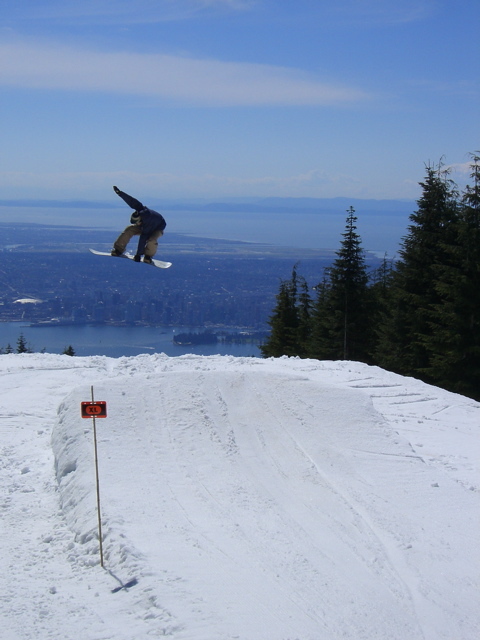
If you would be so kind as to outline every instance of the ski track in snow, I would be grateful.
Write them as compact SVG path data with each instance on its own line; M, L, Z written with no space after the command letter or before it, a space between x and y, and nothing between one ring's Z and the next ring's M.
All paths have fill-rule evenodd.
M408 378L355 362L320 362L315 360L152 355L115 359L103 357L74 358L44 354L0 355L0 432L2 452L0 460L1 620L3 640L145 640L167 636L179 640L421 640L472 640L478 636L479 514L479 403ZM80 402L90 399L90 385L94 385L95 399L108 401L108 418L97 423L105 571L99 564L91 420L80 419ZM135 578L138 584L112 592Z

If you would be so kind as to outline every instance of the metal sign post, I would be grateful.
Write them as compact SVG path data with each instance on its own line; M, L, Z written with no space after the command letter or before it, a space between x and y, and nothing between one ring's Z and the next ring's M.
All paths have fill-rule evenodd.
M81 402L81 412L82 418L92 418L93 423L94 445L96 484L97 504L98 530L100 557L101 568L104 568L103 554L102 533L100 498L98 460L97 440L96 429L96 417L101 418L107 418L106 403L105 401L95 402L94 395L93 386L91 386L91 402Z

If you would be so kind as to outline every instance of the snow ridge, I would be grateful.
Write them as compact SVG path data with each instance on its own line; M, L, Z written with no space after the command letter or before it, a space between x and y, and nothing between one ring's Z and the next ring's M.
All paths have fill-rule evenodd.
M2 556L0 611L7 640L31 639L141 640L165 636L181 640L293 640L380 639L473 640L479 632L477 599L480 558L475 538L479 522L479 403L408 378L355 362L321 362L313 360L149 355L116 359L101 357L79 358L42 354L0 355L2 390L0 405L2 514L0 534ZM107 401L108 417L97 422L105 570L100 569L91 422L80 418L80 403L89 399L92 384L96 399Z

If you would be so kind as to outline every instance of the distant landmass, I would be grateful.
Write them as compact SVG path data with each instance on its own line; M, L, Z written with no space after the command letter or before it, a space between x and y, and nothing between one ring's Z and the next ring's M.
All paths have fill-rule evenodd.
M404 214L406 210L413 211L416 205L415 201L411 200L391 199L364 199L343 197L329 198L289 197L243 198L226 198L221 200L191 199L180 200L164 199L141 197L148 206L172 210L242 212L314 212L323 211L327 212L344 211L351 206L370 212L389 213L395 213ZM114 209L123 208L123 204L112 201L25 199L0 199L0 207L29 207L54 208L96 209L103 208Z
M200 211L255 212L299 212L304 213L331 212L343 212L351 206L359 210L363 209L369 212L388 213L398 212L400 214L404 214L406 210L413 210L416 202L409 200L390 200L360 199L340 197L336 198L288 198L270 197L258 199L241 199L240 201L230 200L215 201L202 204L188 204L189 209L195 208ZM172 204L169 208L185 208L187 203Z
M78 208L87 209L110 208L110 209L117 208L119 204L105 201L73 200L61 200L39 199L0 199L0 207L25 207L29 208L33 207L44 208Z

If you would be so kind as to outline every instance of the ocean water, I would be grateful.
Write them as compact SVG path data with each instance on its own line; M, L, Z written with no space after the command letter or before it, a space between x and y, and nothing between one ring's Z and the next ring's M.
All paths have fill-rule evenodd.
M262 357L257 344L222 344L177 346L173 342L174 333L204 331L200 328L172 327L154 327L87 325L74 325L39 327L31 326L27 323L17 322L0 322L0 348L4 351L9 343L15 351L19 336L23 334L29 348L37 353L43 350L49 353L62 353L65 348L71 345L77 356L104 355L112 357L133 356L145 353L149 354L164 353L169 356L178 356L190 353L198 355L231 355L239 357Z
M330 209L306 212L298 211L275 211L263 212L241 211L236 212L219 210L209 211L171 210L159 207L167 221L167 233L187 234L210 238L312 249L337 249L342 239L347 215L347 204L339 204L337 210ZM0 222L17 222L73 226L77 225L88 228L112 228L112 239L128 224L129 209L124 207L110 208L28 207L9 207L0 205ZM408 218L414 206L406 202L402 211L385 201L385 211L371 209L371 205L357 201L355 208L358 218L357 231L362 239L363 249L377 253L393 255L397 252L400 240L405 234L408 223Z

